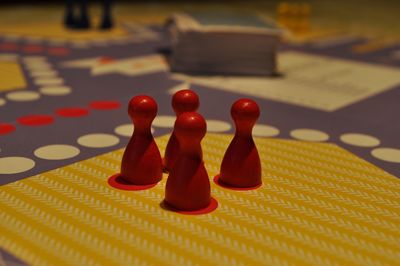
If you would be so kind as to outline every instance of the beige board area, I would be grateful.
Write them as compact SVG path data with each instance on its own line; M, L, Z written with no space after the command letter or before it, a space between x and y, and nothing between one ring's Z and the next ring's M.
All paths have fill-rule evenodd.
M63 63L62 66L68 68L85 68L91 70L91 75L94 76L104 75L116 73L123 75L130 76L137 76L157 72L167 71L168 67L163 57L159 55L155 54L150 54L150 55L131 57L123 59L113 59L106 62L103 62L101 57L87 58L83 58L76 60L68 61Z
M212 88L266 99L270 99L300 106L331 112L350 105L378 94L400 84L400 68L376 65L334 58L291 51L292 52L284 52L279 54L279 64L283 77L245 77L223 76L191 76L180 74L172 75L177 79L196 84L206 85Z

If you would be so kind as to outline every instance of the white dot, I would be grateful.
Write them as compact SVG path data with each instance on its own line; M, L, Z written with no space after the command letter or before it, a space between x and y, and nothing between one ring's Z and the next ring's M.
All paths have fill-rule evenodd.
M36 63L30 63L25 65L25 66L29 71L42 70L47 71L52 70L52 66L50 64L46 63L38 62L39 63L34 62Z
M0 98L0 106L2 106L6 104L6 100L2 98Z
M22 36L20 36L16 34L9 34L5 36L4 37L5 40L14 41L22 38L20 37Z
M57 72L53 70L32 70L30 73L31 76L34 77L48 77L48 78L57 76Z
M17 61L18 57L18 54L6 53L4 54L0 54L0 61L5 61L12 62Z
M385 161L395 163L400 163L400 149L388 148L374 148L371 153L375 158Z
M28 158L22 157L2 157L4 158L0 158L0 174L14 174L21 173L27 171L31 169L35 166L35 162L32 160Z
M119 135L128 137L132 136L132 135L134 128L133 124L124 124L115 128L115 133Z
M175 116L158 116L154 119L153 124L153 126L165 128L173 128L176 118Z
M223 132L227 131L231 129L231 125L228 123L224 121L216 120L207 120L207 131L212 132Z
M76 156L80 153L80 150L76 147L69 145L65 145L58 144L54 145L49 145L41 147L35 150L34 153L35 156L42 159L53 160L60 160L72 158Z
M62 85L64 82L65 81L61 78L39 78L34 80L35 84L40 86L49 85Z
M293 138L301 140L308 141L318 142L325 141L329 139L329 135L324 132L318 130L310 129L295 129L290 132L290 134Z
M47 58L43 56L26 56L22 59L25 61L42 61L40 62L47 60Z
M33 60L24 60L24 64L27 68L44 67L51 67L51 64L45 60L39 60L35 59Z
M73 47L75 48L82 49L90 47L89 43L88 43L85 41L73 41L71 42Z
M16 92L11 92L6 95L6 98L13 101L22 101L20 102L27 101L32 101L36 100L40 98L40 94L34 91L14 91Z
M345 143L351 145L363 147L374 147L379 145L380 144L380 140L375 137L368 135L364 134L352 133L348 133L340 136L340 140Z
M127 137L131 137L133 133L134 128L133 124L124 124L115 128L114 132L119 135ZM151 132L154 133L154 128L151 128Z
M112 43L119 44L125 44L129 42L129 40L127 40L124 36L123 38L111 40Z
M106 40L96 40L98 41L93 41L92 44L96 46L107 46L109 42Z
M43 38L34 36L30 37L27 37L25 38L27 43L38 44L36 43L41 43L43 40Z
M90 134L79 137L77 141L80 145L87 147L93 148L97 148L110 147L115 145L119 143L119 138L113 135L109 134L96 133L94 134Z
M48 41L49 45L56 46L58 46L66 43L68 41L65 39L52 39Z
M49 87L44 87L40 88L40 92L45 95L55 96L59 96L66 95L70 93L71 93L71 88L67 86L53 86Z
M267 125L260 124L256 124L253 129L253 132L252 132L254 136L267 137L271 137L279 135L280 131L275 127Z

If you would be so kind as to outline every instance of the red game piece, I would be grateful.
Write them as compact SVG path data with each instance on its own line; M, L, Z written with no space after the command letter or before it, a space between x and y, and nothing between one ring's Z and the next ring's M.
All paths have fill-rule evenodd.
M262 184L261 173L261 167L260 158L256 146L252 137L252 130L260 114L259 107L256 102L250 99L238 99L232 106L231 111L231 115L235 123L236 129L235 135L228 148L223 158L220 171L220 175L216 177L216 180L220 185L234 188L256 188Z
M174 210L183 211L196 211L208 207L211 202L211 198L209 178L202 159L202 154L200 142L206 133L206 123L204 119L200 114L193 112L186 112L178 116L175 125L175 133L180 145L180 150L176 161L169 175L166 185L165 198L164 202Z
M190 90L180 90L173 95L172 102L172 106L177 117L181 114L185 112L194 112L198 109L199 105L199 97L194 91ZM176 160L179 150L179 144L177 139L175 135L175 131L173 131L167 145L164 157L164 170L168 172L172 167Z
M151 125L157 113L157 104L152 97L143 95L132 97L129 103L128 112L134 124L134 132L126 148L122 159L121 170L121 178L133 185L147 185L156 183L162 179L162 161L160 153L151 132Z

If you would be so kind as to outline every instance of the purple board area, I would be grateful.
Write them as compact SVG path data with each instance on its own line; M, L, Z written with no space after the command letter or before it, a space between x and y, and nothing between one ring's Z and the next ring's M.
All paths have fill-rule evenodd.
M82 58L105 56L119 59L129 57L155 54L168 48L165 36L157 29L160 38L139 43L120 44L88 49L71 49L71 53L65 57L47 56L48 60L65 80L65 84L73 88L72 93L62 97L42 96L39 100L30 102L9 102L0 108L1 123L9 123L16 126L16 130L12 133L0 136L1 157L14 156L22 156L35 159L36 164L33 169L19 174L0 175L0 184L6 184L30 176L123 147L127 144L129 137L118 136L120 140L119 144L108 148L95 149L80 147L81 153L74 158L63 160L47 160L36 158L33 153L38 147L57 143L76 145L79 136L92 133L103 133L114 134L115 127L122 124L131 123L126 111L127 104L131 97L138 94L146 94L155 98L159 106L158 115L174 115L170 106L171 96L168 90L182 83L171 78L171 73L162 71L138 76L126 76L118 74L110 74L92 77L89 69L66 68L60 67L62 62ZM297 128L313 128L329 133L331 141L356 154L368 161L399 177L400 173L400 164L386 162L373 158L369 149L346 145L338 139L342 133L357 132L374 136L380 139L382 147L400 148L400 123L398 123L400 91L400 85L385 92L333 112L325 112L275 101L252 97L259 103L262 113L258 123L272 125L280 129L279 137L290 138L290 131ZM200 111L207 119L220 120L231 123L230 112L230 105L240 97L249 97L241 94L216 90L210 87L193 84L191 88L199 94L201 101ZM369 54L354 54L349 47L355 42L324 48L315 48L312 44L296 45L284 45L283 50L292 50L362 61L374 64L388 64L399 67L399 61L381 60L400 48L400 45ZM54 115L55 110L64 107L87 107L89 103L97 100L111 100L120 102L121 107L111 110L90 110L89 115L77 118L56 117L55 122L49 125L33 127L19 125L15 122L19 117L32 114L43 114ZM154 135L158 136L171 133L171 128L155 127ZM39 90L26 73L30 91ZM0 97L4 99L6 92L0 92ZM233 133L233 128L223 133ZM366 40L361 39L354 41L361 43Z

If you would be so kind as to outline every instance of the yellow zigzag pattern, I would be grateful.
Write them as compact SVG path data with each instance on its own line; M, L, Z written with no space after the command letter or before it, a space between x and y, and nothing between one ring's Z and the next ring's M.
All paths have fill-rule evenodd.
M219 187L212 183L212 193L219 203L218 209L208 215L190 216L166 211L159 206L163 198L166 175L156 187L143 191L120 191L107 186L107 178L119 170L123 150L115 151L4 186L0 188L0 246L33 265L246 265L396 265L400 258L400 180L332 144L305 142L264 138L256 140L262 162L264 184L260 189L249 191L233 191ZM232 137L228 135L208 134L203 141L204 159L211 178L218 173L222 157ZM156 140L163 151L168 140L167 135Z

